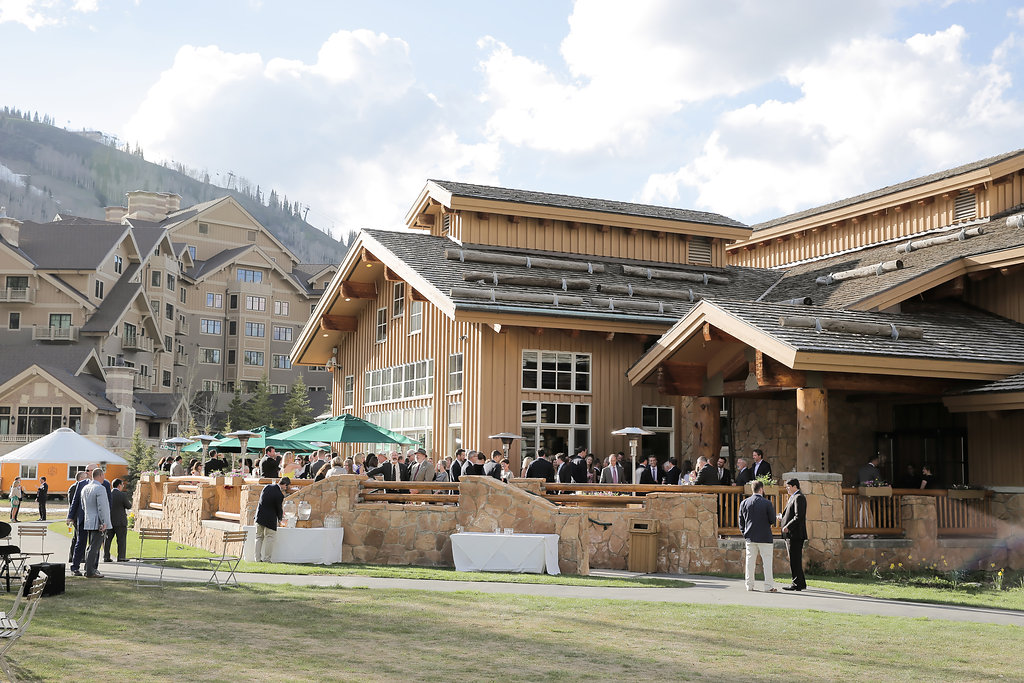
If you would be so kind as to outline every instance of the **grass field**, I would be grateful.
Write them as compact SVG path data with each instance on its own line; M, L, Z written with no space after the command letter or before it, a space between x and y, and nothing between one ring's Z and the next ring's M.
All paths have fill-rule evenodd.
M356 681L795 680L813 679L947 681L1020 677L1019 663L1007 654L1007 646L1021 638L1016 627L898 618L837 615L820 612L721 606L560 599L485 594L251 585L224 591L187 586L143 590L111 580L71 579L65 595L44 599L27 636L10 653L17 677L30 680L131 681L147 680L264 681L348 680Z
M1017 588L1010 590L997 591L986 587L937 588L909 585L901 585L879 581L869 577L827 576L823 577L807 576L808 586L830 589L860 595L898 600L942 604L1020 610L1024 610L1024 590Z

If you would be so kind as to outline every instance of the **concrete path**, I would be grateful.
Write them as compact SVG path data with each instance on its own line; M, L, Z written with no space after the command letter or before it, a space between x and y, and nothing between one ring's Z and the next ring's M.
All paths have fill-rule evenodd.
M716 605L743 605L756 608L766 607L817 610L833 613L907 617L1024 626L1024 612L983 608L923 604L852 595L830 590L811 588L805 591L790 593L781 590L776 594L762 592L760 582L754 592L747 592L742 579L703 576L647 575L654 578L681 579L694 583L694 587L674 588L636 587L620 588L585 586L381 578L364 576L296 575L239 573L238 578L242 583L287 584L302 586L326 586L384 588L446 592L473 591L490 594L510 594L582 599L607 599ZM168 568L164 571L164 580L174 582L207 582L211 572ZM134 579L135 567L130 563L101 563L99 570L107 579ZM59 562L67 560L68 538L51 533L47 535L47 550L54 553L52 560ZM636 577L642 574L611 570L594 570L591 575L612 578ZM85 578L69 577L70 581L87 582ZM153 575L153 570L144 569L143 573Z

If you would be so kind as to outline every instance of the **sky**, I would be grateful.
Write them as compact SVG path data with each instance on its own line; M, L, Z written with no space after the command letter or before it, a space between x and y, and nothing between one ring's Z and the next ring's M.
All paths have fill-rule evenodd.
M398 228L428 177L711 211L751 224L1024 146L1024 3L955 0L628 0L406 1L288 0L0 0L0 104L50 114L62 127L103 131L141 148L150 161L171 160L208 171L215 182L237 174L309 207L308 221L336 233L363 227Z

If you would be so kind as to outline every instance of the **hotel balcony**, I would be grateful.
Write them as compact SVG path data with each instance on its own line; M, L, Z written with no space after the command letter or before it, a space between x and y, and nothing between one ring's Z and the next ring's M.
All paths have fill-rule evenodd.
M175 324L175 334L180 335L186 336L190 334L190 323L178 319Z
M154 340L149 337L136 336L132 337L123 338L121 344L122 350L129 351L139 351L154 352Z
M156 377L137 374L134 379L134 388L145 391L153 391Z
M32 331L32 340L63 342L78 342L80 326L62 327L47 327L33 326Z
M11 288L0 288L0 303L34 303L35 299L35 290L31 289Z
M176 351L174 355L174 365L183 366L188 366L189 353L182 351Z

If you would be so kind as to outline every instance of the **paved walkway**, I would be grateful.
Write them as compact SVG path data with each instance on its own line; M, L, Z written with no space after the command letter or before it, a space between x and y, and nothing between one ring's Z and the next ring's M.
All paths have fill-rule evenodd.
M756 608L765 607L818 610L831 613L891 616L1024 626L1024 613L997 609L923 604L852 595L830 590L812 588L799 593L781 592L773 594L762 592L760 583L755 591L747 593L742 579L703 576L647 575L656 578L683 579L696 585L682 588L628 587L621 588L586 586L381 578L364 576L298 575L239 573L238 578L243 583L286 584L301 586L327 586L381 588L445 592L474 591L491 594L510 594L582 599L607 599L716 605L743 605ZM176 582L206 582L211 572L166 568L164 580ZM129 563L101 563L99 572L111 579L134 579L135 567ZM52 533L46 536L47 550L54 553L53 559L58 562L67 559L68 539ZM592 575L613 578L635 577L641 574L612 570L593 570ZM73 582L88 580L69 577Z

